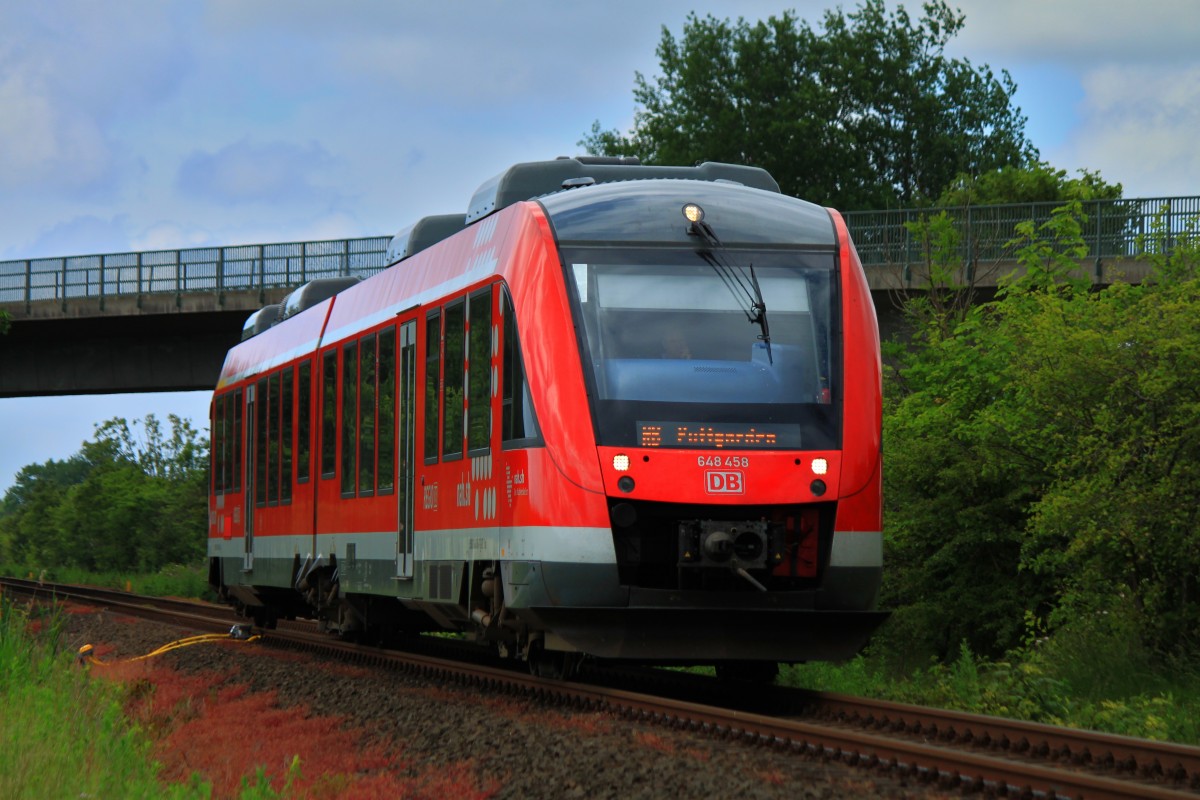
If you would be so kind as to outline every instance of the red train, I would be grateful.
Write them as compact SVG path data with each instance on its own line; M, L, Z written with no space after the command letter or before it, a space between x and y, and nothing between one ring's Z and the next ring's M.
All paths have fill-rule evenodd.
M873 609L882 573L879 340L875 313L859 259L840 214L781 194L775 181L761 169L713 163L692 167L650 167L629 159L578 158L516 165L479 188L467 214L425 218L393 239L390 268L366 280L316 280L249 318L242 342L228 353L213 400L209 552L211 584L261 626L293 615L320 619L330 630L375 638L433 629L465 632L548 673L570 667L581 655L664 663L715 663L727 669L852 656L887 615Z

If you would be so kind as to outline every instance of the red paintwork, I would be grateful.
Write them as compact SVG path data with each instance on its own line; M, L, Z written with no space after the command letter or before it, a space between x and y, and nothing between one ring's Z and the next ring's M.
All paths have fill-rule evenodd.
M780 504L818 501L810 492L812 458L828 459L827 490L819 502L838 501L836 531L877 531L881 530L880 463L881 382L877 323L865 277L840 214L830 211L840 243L843 350L843 451L737 452L750 463L732 468L744 473L744 492L712 493L706 489L706 472L719 468L698 463L698 457L733 455L724 451L597 448L590 418L583 371L561 267L548 221L538 203L516 204L278 326L238 345L228 354L217 392L246 387L262 372L311 358L312 481L294 488L292 504L256 509L256 535L390 531L396 526L396 495L342 499L339 478L320 479L320 362L316 345L336 351L349 338L416 320L416 384L417 426L414 488L415 525L418 530L508 526L608 527L607 496L624 497L616 482L623 474L635 478L637 499L682 502ZM474 465L470 456L428 465L423 451L425 312L448 301L503 282L511 292L530 392L545 447L508 451L500 449L498 392L493 392L490 470ZM223 511L212 498L209 537L241 538L242 525L218 529L217 518L244 504L244 495L225 495ZM490 492L495 501L492 516L477 520L476 498ZM443 294L437 289L474 266L479 274ZM631 470L620 474L612 468L612 456L620 451L631 457ZM498 297L493 293L493 334L498 342L503 330ZM502 370L502 342L489 357L496 375ZM337 398L342 399L340 368Z
M878 324L868 285L857 253L851 241L843 217L837 212L830 209L840 244L839 264L842 280L844 372L843 377L843 456L841 476L841 494L835 531L882 531L881 444L882 385Z
M803 451L802 456L797 452L726 450L647 449L599 447L607 494L616 497L624 495L616 483L621 476L634 478L636 486L631 496L641 500L722 505L779 504L816 501L837 497L841 453L837 451ZM714 473L736 473L738 483L732 487L712 486L707 476ZM811 463L814 458L827 458L829 473L819 476L812 474ZM630 469L620 473L612 467L613 455L629 455ZM817 477L825 483L827 489L822 498L812 495L810 485Z

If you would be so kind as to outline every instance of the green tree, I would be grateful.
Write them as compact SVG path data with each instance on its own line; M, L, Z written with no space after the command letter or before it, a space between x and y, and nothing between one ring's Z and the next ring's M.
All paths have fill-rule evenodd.
M962 28L966 19L941 0L925 3L923 17L915 23L902 6L889 14L882 0L864 0L854 12L826 11L820 32L789 12L754 24L690 15L678 40L665 27L657 49L662 75L651 81L636 73L634 95L638 107L632 132L602 129L598 120L580 143L591 153L637 155L648 163L681 164L713 160L762 166L774 175L786 193L848 210L908 205L937 196L960 173L974 175L1036 159L1036 150L1024 135L1025 119L1011 101L1017 88L1009 75L945 56L944 47Z
M206 446L189 422L171 414L169 435L152 414L139 422L115 418L97 425L95 437L69 460L24 468L0 504L0 556L9 562L34 567L70 566L103 571L129 570L154 571L167 564L193 562L203 555L206 520L207 468Z
M886 600L898 609L891 643L905 655L952 657L960 641L967 641L975 652L996 655L1020 644L1028 615L1057 623L1114 608L1135 620L1142 645L1159 652L1180 646L1179 632L1195 629L1200 618L1196 584L1200 575L1200 514L1190 499L1200 493L1200 444L1194 421L1200 411L1200 335L1190 322L1200 304L1200 253L1195 237L1171 234L1172 248L1146 243L1157 266L1155 279L1137 287L1120 283L1098 292L1069 279L1080 248L1081 203L1069 202L1043 225L1021 224L1012 245L1025 270L1006 281L994 302L971 308L961 320L921 328L908 348L894 349L884 420L888 563Z
M1042 301L1050 307L1044 318L1061 321L1048 331L1029 324L1021 333L1021 361L1029 378L1022 396L1032 411L1055 421L1054 435L1070 442L1055 464L1054 479L1033 508L1022 560L1030 570L1060 587L1059 618L1121 606L1136 615L1145 644L1161 652L1200 644L1189 632L1200 626L1200 510L1192 500L1200 489L1200 388L1200 335L1193 321L1200 304L1200 242L1193 228L1174 236L1170 251L1147 240L1143 244L1155 268L1152 280L1140 286L1119 285L1068 304L1057 298ZM1151 238L1169 234L1161 222ZM1053 374L1043 367L1047 362L1059 366Z
M916 330L935 324L944 335L949 327L962 321L967 310L978 301L980 284L990 286L1004 264L1023 259L1019 248L1042 246L1045 258L1056 251L1060 265L1064 257L1074 258L1071 269L1087 254L1081 245L1056 250L1050 245L1041 245L1042 235L1051 226L1061 228L1050 237L1057 240L1080 235L1080 222L1095 214L1104 233L1124 242L1131 217L1115 203L1121 198L1122 185L1105 183L1099 173L1083 170L1074 178L1044 162L1034 162L1022 167L1008 166L974 177L962 173L935 201L936 208L903 222L917 258L906 265L908 286L898 290L904 311ZM1026 219L1013 226L1013 205L1052 202L1072 204L1073 215L1053 214L1040 220ZM1010 238L1005 248L984 248L979 243Z
M60 504L68 489L83 480L92 466L82 456L77 455L63 461L50 460L42 464L27 465L18 472L0 504L0 561L13 564L26 564L28 556L38 551L49 534L48 526L37 524L40 517L43 521Z
M1066 170L1056 169L1047 162L1034 161L1023 165L1005 165L982 174L959 173L934 201L937 207L952 207L1047 202L1117 200L1122 197L1123 188L1121 184L1108 184L1097 171L1079 170L1077 177L1070 177Z

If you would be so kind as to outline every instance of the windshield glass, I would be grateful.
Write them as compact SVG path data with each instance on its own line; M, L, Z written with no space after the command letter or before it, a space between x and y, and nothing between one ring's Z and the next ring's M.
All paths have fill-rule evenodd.
M719 270L695 249L625 250L595 248L564 252L564 262L574 287L586 363L590 363L596 421L601 444L674 447L825 449L835 447L840 439L833 400L837 397L834 257L831 251L721 250L722 261L733 269ZM757 298L749 277L752 266L769 326L761 325L751 307Z

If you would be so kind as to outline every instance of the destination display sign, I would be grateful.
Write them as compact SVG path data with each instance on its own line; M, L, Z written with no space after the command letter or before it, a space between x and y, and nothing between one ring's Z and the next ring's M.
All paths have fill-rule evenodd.
M668 421L637 421L639 447L653 448L736 449L799 449L801 440L801 429L799 425L790 424L732 423L707 423Z

